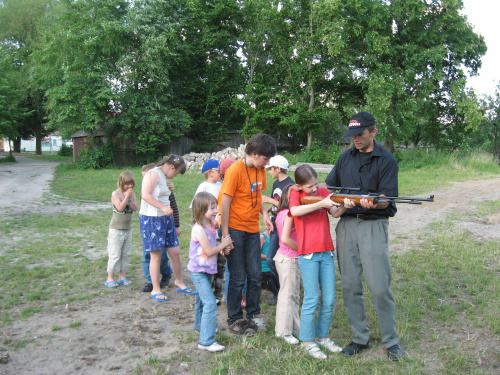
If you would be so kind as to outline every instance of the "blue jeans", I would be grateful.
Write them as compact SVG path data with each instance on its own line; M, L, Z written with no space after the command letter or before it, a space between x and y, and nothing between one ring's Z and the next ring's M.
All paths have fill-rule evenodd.
M195 296L195 318L194 329L200 333L199 345L208 346L216 342L215 337L217 321L217 303L212 288L211 283L213 275L202 272L190 272L191 279L198 293Z
M160 272L162 277L171 277L172 270L169 264L169 259L165 248L163 248L161 256ZM143 271L146 279L146 283L150 284L152 283L150 275L149 267L150 263L150 251L143 251L142 262Z
M224 280L225 278L225 290L224 295L226 299L227 300L228 296L229 281L230 277L230 273L228 267L227 261L226 259L225 275ZM242 291L243 294L246 294L247 284L245 280L245 285ZM227 301L226 300L226 302L227 305Z
M230 274L228 289L228 324L230 325L238 319L243 318L243 311L241 307L242 291L247 280L246 306L247 316L248 320L261 313L260 312L261 280L262 276L261 264L260 239L260 233L251 233L229 228L229 234L233 241L234 249L227 255L228 267Z
M270 234L270 242L268 252L266 258L266 263L270 269L271 279L271 287L273 295L273 298L277 299L280 287L279 280L279 276L275 264L274 258L279 248L279 236L277 231L275 222L275 218L272 219L274 230Z
M298 261L303 282L304 292L304 296L300 321L300 340L306 342L311 342L315 340L315 336L319 338L327 338L332 319L335 297L335 269L333 256L329 252L314 253L311 259L305 259L304 256L299 256ZM321 290L321 303L316 323L315 325L317 307L319 302L319 290Z

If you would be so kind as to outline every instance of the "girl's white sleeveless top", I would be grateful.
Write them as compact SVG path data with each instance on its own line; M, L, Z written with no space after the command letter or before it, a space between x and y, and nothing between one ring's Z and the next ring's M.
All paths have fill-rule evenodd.
M170 207L169 197L171 193L169 189L166 184L167 180L165 176L161 170L157 166L146 173L143 179L143 182L152 171L156 171L159 176L159 181L152 193L153 197L161 203L166 206ZM165 216L164 212L158 208L151 205L141 198L141 205L140 209L139 214L147 216Z

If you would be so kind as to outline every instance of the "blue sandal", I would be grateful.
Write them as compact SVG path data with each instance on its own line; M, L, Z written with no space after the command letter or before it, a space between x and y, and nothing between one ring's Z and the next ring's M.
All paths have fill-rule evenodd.
M189 295L193 295L198 293L197 291L193 291L190 287L186 287L185 289L177 288L176 291L183 294Z
M167 297L162 293L156 293L158 294L151 295L151 299L152 297L155 301L160 302L164 302L168 301L168 298L157 298L160 296Z
M109 288L113 288L118 287L118 283L116 281L112 280L113 281L108 281L104 283L105 286Z

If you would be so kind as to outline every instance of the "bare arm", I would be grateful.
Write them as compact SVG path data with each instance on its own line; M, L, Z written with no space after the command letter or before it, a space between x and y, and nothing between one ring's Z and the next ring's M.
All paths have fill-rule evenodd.
M233 243L231 239L230 236L223 236L219 245L212 247L204 229L200 225L195 225L192 230L191 236L193 240L198 241L205 252L208 256L212 256L218 254L222 250Z
M143 181L142 188L142 199L152 206L157 208L164 212L168 216L173 215L173 210L169 207L164 205L155 198L152 194L155 188L159 182L159 176L157 172L151 170L146 176Z
M122 197L119 195L121 195L117 190L113 191L111 198L112 203L118 212L123 212L128 204L130 204L130 206L133 211L137 211L138 206L136 202L135 195L132 189L129 189L124 192Z
M277 207L279 203L280 202L274 199L275 198L268 197L264 195L262 195L262 203L270 204L276 207Z
M284 219L283 230L281 236L281 242L285 245L294 250L298 251L298 247L296 242L291 238L291 233L294 226L293 218L286 215Z
M302 216L310 213L315 211L319 209L325 209L329 210L333 207L341 205L332 201L330 198L331 194L322 200L316 203L307 205L303 205L295 206L290 208L290 213L294 216Z
M229 216L230 208L233 197L229 195L225 194L224 193L222 198L221 205L221 223L222 235L225 236L229 235L228 226L229 220Z
M263 217L264 225L265 223L266 228L268 228L270 232L273 231L274 227L271 220L270 221L269 215L267 210L261 202L261 207L260 211Z
M336 218L340 217L347 209L352 208L355 206L355 203L351 200L347 198L344 198L344 201L343 206L339 207L332 207L329 211L332 216Z

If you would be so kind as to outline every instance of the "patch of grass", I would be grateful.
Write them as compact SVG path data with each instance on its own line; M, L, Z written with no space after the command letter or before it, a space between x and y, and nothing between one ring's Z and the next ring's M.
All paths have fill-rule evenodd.
M500 174L500 166L496 163L491 155L479 153L474 153L470 155L461 155L457 153L450 154L446 153L434 152L425 153L425 151L419 150L408 150L399 153L400 157L399 186L399 190L400 196L405 196L430 192L436 189L447 186L453 181L462 181L474 179L482 179L496 177Z
M80 321L73 321L75 322L71 322L68 326L68 328L77 328L81 326L82 324L82 322Z
M52 331L59 331L59 330L63 329L63 327L55 325L52 326Z
M30 307L26 308L21 311L21 317L22 319L26 319L33 315L34 314L41 311L41 307L39 306L35 307Z
M23 215L12 218L0 218L0 237L4 239L0 253L0 310L8 309L2 323L7 323L21 316L19 311L24 311L22 316L27 317L34 313L32 303L40 303L36 311L40 311L46 306L51 306L89 299L100 293L100 279L105 275L107 256L107 237L110 212L99 211L81 215ZM141 254L134 253L130 262L133 269L140 268ZM136 245L141 243L139 231L135 230L133 240Z
M0 157L0 164L5 163L13 163L17 162L17 161L14 156L10 155L8 155L4 157Z
M479 203L478 206L477 216L481 217L493 214L500 212L500 201L486 201Z
M24 338L22 340L15 342L11 342L10 345L14 350L18 350L24 348L28 345L31 340L30 341L29 337L27 333Z
M139 375L140 374L144 374L144 370L149 367L151 371L151 373L159 375L166 375L170 373L170 369L168 364L164 360L160 360L157 356L153 355L154 356L149 356L145 362L145 367L143 370L143 367L138 364L135 373Z

